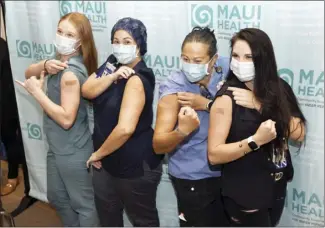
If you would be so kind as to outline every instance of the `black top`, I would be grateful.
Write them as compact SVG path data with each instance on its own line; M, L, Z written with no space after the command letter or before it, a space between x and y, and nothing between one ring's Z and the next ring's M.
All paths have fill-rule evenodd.
M157 167L160 163L163 156L157 155L155 154L152 146L153 130L151 126L153 119L153 110L152 106L154 94L155 81L155 77L152 70L146 66L145 62L142 60L133 68L136 73L135 73L141 80L143 84L145 93L145 104L134 133L125 144L111 154L105 157L102 161L102 167L112 175L117 177L124 178L138 177L143 175L143 162L146 161L151 168ZM99 96L93 100L94 116L94 131L93 135L94 149L98 150L117 125L124 91L127 81L124 79L119 79L116 85L114 82L110 87ZM96 72L97 75L101 75L105 68L106 62ZM106 60L112 63L116 62L115 58L111 56ZM120 65L116 65L117 69L121 66Z
M4 137L4 134L15 135L16 130L19 126L19 118L14 86L13 81L11 69L10 62L8 47L7 43L4 39L0 38L0 83L1 115L1 122L2 134Z
M273 149L272 140L271 142L260 147L257 151L253 151L242 157L236 160L223 165L222 174L222 194L232 199L240 205L248 209L255 209L270 208L273 202L275 195L275 172L279 172L279 170L272 161ZM216 97L226 95L232 99L232 121L230 130L227 138L226 143L233 143L247 138L255 134L260 125L263 121L259 112L254 109L245 108L236 104L232 92L227 90L228 83L227 81ZM232 80L230 86L249 90L248 89L245 84L237 80ZM287 85L284 86L286 92L293 93L291 87L284 81L280 80ZM284 178L289 178L289 176L284 176ZM298 112L292 111L293 114Z

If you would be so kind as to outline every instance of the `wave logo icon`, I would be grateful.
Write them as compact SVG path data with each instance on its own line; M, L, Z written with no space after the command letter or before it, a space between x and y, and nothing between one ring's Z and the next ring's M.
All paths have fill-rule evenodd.
M18 57L27 58L32 58L32 46L30 42L23 40L16 40L16 44L17 52Z
M278 75L284 80L292 87L293 86L294 78L294 74L291 70L287 68L282 68L284 69L280 69L278 72Z
M107 6L105 1L68 1L62 0L64 1L59 1L59 7L60 15L61 17L69 13L74 12L78 12L83 14L88 18L91 23L93 31L102 31L107 28Z
M211 28L213 27L213 10L210 6L206 5L202 5L195 4L191 5L191 23L192 27L198 26L202 27L206 27L207 26Z
M59 5L60 17L61 17L73 11L72 5L71 1L59 1Z
M28 123L27 122L27 126L28 138L38 140L42 140L42 131L40 126L36 124Z

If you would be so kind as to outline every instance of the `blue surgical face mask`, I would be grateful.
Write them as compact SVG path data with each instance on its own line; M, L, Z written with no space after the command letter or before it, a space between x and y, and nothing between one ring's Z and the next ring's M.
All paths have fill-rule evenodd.
M188 81L189 81L192 83L194 83L200 81L209 74L208 70L209 64L212 59L207 63L205 64L196 64L188 63L183 60L181 60L181 68L185 75Z

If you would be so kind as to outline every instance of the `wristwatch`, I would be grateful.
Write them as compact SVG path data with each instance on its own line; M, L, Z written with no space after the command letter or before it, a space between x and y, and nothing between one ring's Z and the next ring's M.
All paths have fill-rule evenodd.
M213 104L213 101L211 100L207 103L206 108L206 109L209 113Z
M251 149L252 150L254 151L259 149L260 148L255 142L253 138L253 136L250 136L248 139L248 145Z

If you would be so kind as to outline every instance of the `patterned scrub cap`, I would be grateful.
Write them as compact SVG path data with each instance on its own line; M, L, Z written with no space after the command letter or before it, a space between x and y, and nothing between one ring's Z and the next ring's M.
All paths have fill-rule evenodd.
M113 42L114 35L117 30L124 30L128 32L133 38L137 44L137 45L140 49L140 52L141 56L145 55L147 51L147 31L145 26L140 20L129 17L119 19L112 29L111 34L111 42Z

